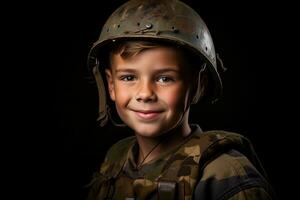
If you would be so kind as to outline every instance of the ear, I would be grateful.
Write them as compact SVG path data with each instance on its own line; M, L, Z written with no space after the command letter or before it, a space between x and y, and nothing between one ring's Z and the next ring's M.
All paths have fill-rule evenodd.
M107 83L108 83L108 89L109 91L110 97L114 102L115 100L115 93L114 86L113 77L111 69L106 69L105 71Z

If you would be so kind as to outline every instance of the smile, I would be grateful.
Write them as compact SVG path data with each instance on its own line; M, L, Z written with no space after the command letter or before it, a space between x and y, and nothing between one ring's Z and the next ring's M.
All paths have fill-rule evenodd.
M139 118L143 120L152 120L157 119L162 112L163 111L152 111L148 110L150 111L134 111L138 117Z

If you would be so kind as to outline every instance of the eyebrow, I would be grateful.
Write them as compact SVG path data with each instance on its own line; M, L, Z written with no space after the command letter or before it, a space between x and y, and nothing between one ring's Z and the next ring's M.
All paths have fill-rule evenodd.
M129 68L124 68L126 69L116 69L115 71L116 73L121 72L136 72L137 70Z
M180 73L180 70L169 68L162 68L164 69L159 69L153 71L156 73L171 72ZM126 68L124 69L116 69L116 73L121 72L129 72L134 73L132 72L137 72L137 70L135 69L130 68Z

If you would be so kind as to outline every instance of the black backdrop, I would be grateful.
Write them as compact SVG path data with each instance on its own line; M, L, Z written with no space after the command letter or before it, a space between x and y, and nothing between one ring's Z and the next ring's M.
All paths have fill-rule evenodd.
M297 82L291 78L292 73L288 69L293 66L288 61L293 60L288 45L293 41L291 35L287 31L292 28L289 12L284 5L272 3L263 5L258 1L243 1L233 4L186 0L186 2L199 13L206 23L213 37L216 50L222 58L227 71L223 76L224 94L220 101L213 105L199 106L193 106L191 113L191 122L200 124L204 130L221 129L238 132L248 137L252 142L279 197L285 199L292 194L291 186L285 183L291 176L289 170L289 164L293 158L287 149L292 132L290 126L293 122L283 123L294 109L290 104L295 99L288 97L295 90L291 85ZM46 66L55 69L51 78L51 89L55 88L55 100L51 99L50 116L52 124L48 142L51 160L50 171L53 170L53 184L47 193L53 193L55 199L59 198L68 199L84 199L86 192L83 186L89 182L93 172L97 170L109 146L121 138L130 135L128 131L123 133L111 126L105 129L98 128L96 123L97 111L97 93L95 85L90 78L86 66L86 60L89 49L100 33L101 27L110 14L125 1L103 1L96 3L87 1L62 5L58 3L46 5L47 9L47 18L43 25L46 35L43 39L47 44Z

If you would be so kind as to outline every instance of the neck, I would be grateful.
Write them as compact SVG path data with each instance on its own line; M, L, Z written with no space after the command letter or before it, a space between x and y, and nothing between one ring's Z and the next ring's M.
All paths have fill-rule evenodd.
M182 142L183 138L187 137L191 132L190 125L189 127L188 123L183 123L183 124L170 131L167 132L158 137L153 138L149 137L144 137L140 135L136 134L137 141L139 145L139 154L137 160L138 165L142 165L151 161L155 159L160 155L165 152L171 149L177 145L181 142Z

